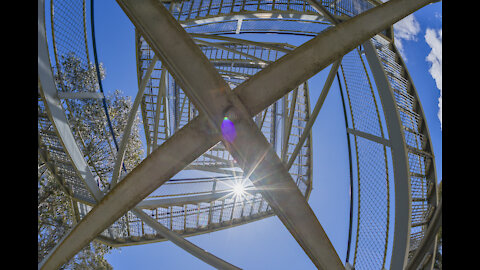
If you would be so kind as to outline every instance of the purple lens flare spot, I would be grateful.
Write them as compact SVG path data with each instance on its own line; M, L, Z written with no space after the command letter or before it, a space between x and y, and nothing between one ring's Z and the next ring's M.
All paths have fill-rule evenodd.
M235 140L237 134L236 133L235 127L233 122L228 119L228 117L224 117L221 127L222 134L225 139L226 140L231 143Z

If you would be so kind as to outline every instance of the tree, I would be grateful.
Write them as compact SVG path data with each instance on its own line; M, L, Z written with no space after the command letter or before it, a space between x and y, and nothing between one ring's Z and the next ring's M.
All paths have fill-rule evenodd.
M75 138L89 166L98 178L99 187L103 190L108 189L116 154L116 149L107 123L107 119L101 100L91 99L64 99L63 104L68 120ZM56 177L44 163L39 152L38 195L38 260L41 261L58 242L75 224L74 201L64 190ZM56 71L55 79L59 91L68 92L96 92L98 88L95 66L91 65L85 66L73 53L61 57L61 67ZM93 241L61 268L64 269L112 269L111 265L103 257L111 250L109 246ZM120 142L132 104L130 97L125 97L119 89L105 97L106 103L116 139ZM131 170L140 163L143 158L143 147L140 139L139 128L140 119L137 114L129 139L124 159L124 163L127 170ZM105 78L105 70L100 66L101 79Z
M89 99L78 99L76 100L66 100L65 104L68 111L67 117L82 150L90 167L96 172L103 186L108 186L108 181L111 177L114 163L116 148L112 136L108 127L106 115L104 111L103 106L99 100ZM63 72L57 72L56 80L58 84L62 85L62 90L68 92L86 92L98 89L96 79L96 71L94 66L83 67L79 59L72 55L68 55L62 58L62 62ZM120 90L115 90L113 94L106 96L106 103L116 139L119 144L133 103L129 97L124 96ZM139 128L140 118L137 116L132 127L124 159L124 163L127 170L131 170L143 160L143 150L140 138L140 132ZM102 79L105 77L105 70L100 65L100 72Z

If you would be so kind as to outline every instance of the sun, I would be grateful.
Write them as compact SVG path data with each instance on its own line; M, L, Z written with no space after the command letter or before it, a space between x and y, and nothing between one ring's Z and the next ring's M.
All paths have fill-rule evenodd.
M233 187L233 192L235 196L239 196L240 197L244 195L245 193L245 188L243 184L241 183L236 183Z

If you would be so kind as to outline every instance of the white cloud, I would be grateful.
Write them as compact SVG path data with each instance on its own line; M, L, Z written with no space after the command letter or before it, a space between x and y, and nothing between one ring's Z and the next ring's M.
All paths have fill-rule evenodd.
M428 28L427 27L425 37L426 43L430 46L432 50L426 58L427 61L431 63L431 67L430 67L429 71L436 83L436 85L440 92L440 96L438 100L438 106L439 108L438 117L442 125L442 29L437 30Z
M417 35L420 31L420 25L412 13L410 15L406 17L398 22L393 26L394 30L394 34L395 42L397 48L405 61L407 61L403 46L403 40L409 40L417 41Z

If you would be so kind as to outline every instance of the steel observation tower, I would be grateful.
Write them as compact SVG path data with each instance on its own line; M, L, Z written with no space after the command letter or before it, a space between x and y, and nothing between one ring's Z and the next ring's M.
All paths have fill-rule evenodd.
M242 265L233 265L189 242L187 237L216 231L274 216L278 217L318 269L424 269L432 269L435 260L436 234L441 223L441 201L438 197L434 154L426 121L413 81L394 43L392 24L436 0L392 0L385 3L372 0L116 0L135 27L136 63L138 87L123 136L117 140L111 157L115 160L108 188L99 185L96 170L87 164L76 132L67 119L68 110L62 99L94 99L103 105L104 97L101 82L87 91L65 91L54 77L55 72L62 70L61 57L72 52L86 68L100 60L95 48L93 13L93 1L77 0L38 0L38 152L45 165L41 170L49 170L73 201L76 224L39 265L38 269L58 269L93 239L114 247L170 241L217 269L239 269ZM332 84L338 84L341 92L349 152L351 185L349 228L347 255L337 253L307 201L313 189L312 127ZM127 170L122 164L134 117L140 111L146 144L146 157L135 169ZM309 41L298 47L286 43L252 41L247 34L263 34L310 36ZM317 101L311 100L309 94L309 78L329 67L329 72ZM171 178L181 172L192 177ZM105 124L106 135L112 133Z

